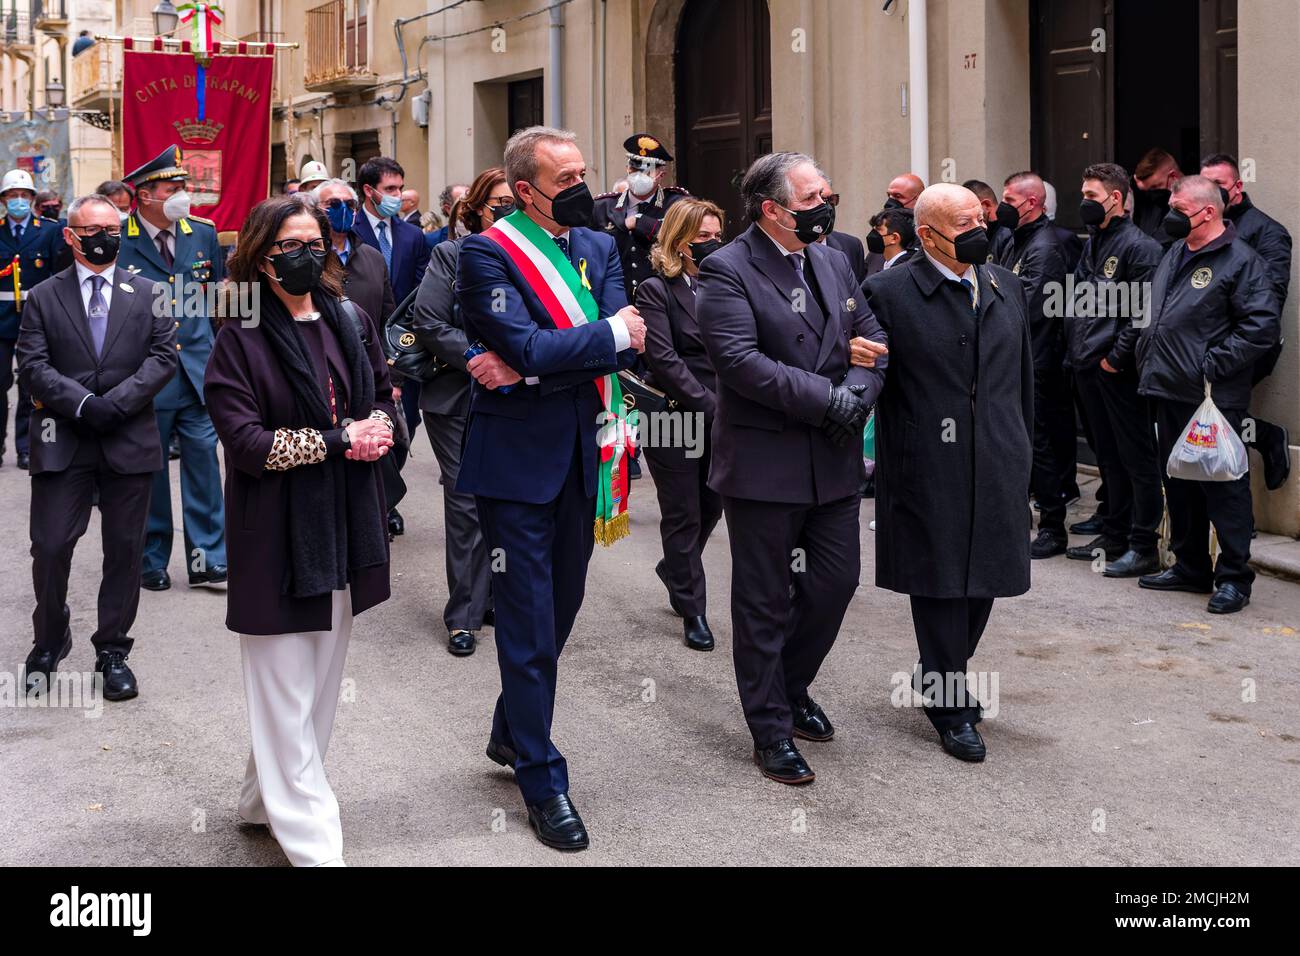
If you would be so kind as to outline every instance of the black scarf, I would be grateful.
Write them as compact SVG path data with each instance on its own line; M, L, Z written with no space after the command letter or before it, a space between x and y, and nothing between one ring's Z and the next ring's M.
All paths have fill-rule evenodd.
M314 597L346 588L352 572L388 562L386 519L378 497L376 464L349 460L339 455L316 464L293 467L284 473L288 486L288 560L281 593L294 598ZM334 428L328 403L316 376L306 341L287 309L271 290L263 289L262 328L294 395L293 420L270 427L313 428L323 433ZM322 290L313 290L313 302L336 337L350 372L349 411L353 416L368 416L374 401L374 379L370 361L355 324L347 319L337 299Z

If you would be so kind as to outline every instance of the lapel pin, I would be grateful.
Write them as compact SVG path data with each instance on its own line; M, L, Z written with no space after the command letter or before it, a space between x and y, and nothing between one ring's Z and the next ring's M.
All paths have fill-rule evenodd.
M845 303L845 307L847 311L852 312L856 310L857 306L856 299L853 297L849 297Z
M125 282L120 282L119 287L122 291L133 294L135 290L129 283Z

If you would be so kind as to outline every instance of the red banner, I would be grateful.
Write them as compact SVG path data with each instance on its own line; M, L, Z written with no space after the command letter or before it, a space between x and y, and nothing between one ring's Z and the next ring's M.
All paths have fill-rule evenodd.
M189 179L194 213L214 221L218 231L238 231L252 206L269 196L273 56L214 56L202 72L192 54L144 52L124 51L123 96L123 173L128 173L156 157L171 144L180 145Z

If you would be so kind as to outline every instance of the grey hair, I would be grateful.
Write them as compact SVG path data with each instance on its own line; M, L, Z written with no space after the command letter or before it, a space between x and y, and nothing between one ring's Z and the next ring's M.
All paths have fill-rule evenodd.
M1210 206L1222 214L1223 206L1218 184L1206 177L1199 175L1188 175L1177 181L1172 188L1172 195L1189 194L1201 207Z
M88 205L101 204L111 209L115 215L119 214L118 208L108 197L96 193L92 193L77 198L69 205L66 215L67 221L71 223L73 216L79 214L82 208Z
M571 131L545 126L532 126L519 131L510 137L505 146L504 161L506 180L517 202L522 209L523 200L515 190L515 183L522 180L531 183L536 177L538 168L537 147L543 143L576 143L577 135Z
M319 203L321 191L328 186L341 186L347 189L348 192L354 202L359 202L359 198L355 190L350 183L342 179L336 178L330 178L323 181L308 192L314 202Z
M762 202L769 199L788 207L791 201L790 172L795 168L805 163L811 164L816 170L820 177L826 179L826 175L811 156L797 152L776 152L759 157L747 170L741 182L740 191L748 219L752 222L762 219Z

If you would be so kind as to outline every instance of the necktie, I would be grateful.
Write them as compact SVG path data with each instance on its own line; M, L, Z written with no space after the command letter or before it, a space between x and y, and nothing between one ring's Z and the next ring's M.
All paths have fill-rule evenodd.
M977 314L978 310L975 298L975 291L971 281L965 278L961 278L960 283L968 295L971 305L972 314Z
M569 244L567 236L556 236L558 237L553 237L555 242L560 249L566 260L569 259Z
M15 241L20 241L24 230L22 224L14 223L12 228L13 228Z
M162 230L157 234L156 239L159 251L165 265L169 270L172 266L174 261L169 242L170 236L170 232L166 230Z
M97 357L101 355L107 329L108 313L108 307L102 291L105 280L102 275L92 275L89 280L92 284L92 288L88 308L88 322L94 348Z
M387 223L381 219L377 224L378 233L377 237L380 250L385 262L387 269L391 277L392 265L392 248L387 231Z
M803 285L809 292L813 307L824 315L824 305L820 299L819 290L816 285L813 273L806 266L805 255L791 253L786 256L791 262Z

